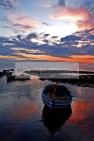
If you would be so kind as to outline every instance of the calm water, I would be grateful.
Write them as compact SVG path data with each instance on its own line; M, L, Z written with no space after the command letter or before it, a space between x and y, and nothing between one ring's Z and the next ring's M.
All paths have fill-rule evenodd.
M73 97L73 101L71 107L72 113L68 113L68 118L64 121L63 122L54 135L55 136L51 136L49 130L43 121L43 113L47 113L47 109L45 109L42 101L41 96L44 86L52 82L42 82L36 78L26 82L16 82L8 83L7 85L6 78L4 77L0 79L0 141L52 141L50 140L57 141L93 141L94 139L94 88L89 86L90 87L81 87L77 86L69 85L66 84L67 88L71 91ZM65 113L66 115L66 111L62 111ZM57 123L56 125L53 126L57 126Z

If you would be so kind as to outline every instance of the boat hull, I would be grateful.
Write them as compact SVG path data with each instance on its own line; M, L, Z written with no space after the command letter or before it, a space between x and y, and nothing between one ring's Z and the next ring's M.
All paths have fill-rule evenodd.
M45 93L43 91L42 95L42 99L44 104L51 108L64 108L70 106L72 101L72 96L71 95L69 96L68 97L66 100L58 100L51 98Z

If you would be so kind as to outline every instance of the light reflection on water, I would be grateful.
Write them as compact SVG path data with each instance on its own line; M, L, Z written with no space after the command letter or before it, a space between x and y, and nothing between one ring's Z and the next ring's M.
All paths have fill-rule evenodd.
M66 122L57 132L54 137L55 138L51 137L45 126L43 125L42 118L42 112L44 105L43 105L41 97L42 91L45 85L46 85L52 82L42 82L36 78L37 79L32 79L31 81L21 82L17 82L19 81L6 84L6 79L4 78L0 78L0 141L45 141L51 140L76 141L89 141L93 140L94 136L94 110L93 112L94 106L94 88L86 87L76 86L65 84L69 89L71 92L73 96L72 109L72 114L70 118Z

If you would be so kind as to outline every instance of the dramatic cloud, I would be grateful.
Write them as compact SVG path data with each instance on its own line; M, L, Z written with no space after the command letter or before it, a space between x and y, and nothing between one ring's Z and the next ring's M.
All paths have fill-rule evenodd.
M54 13L53 18L55 18L59 20L63 20L66 19L70 21L71 19L74 22L75 21L76 26L77 24L78 30L85 30L90 29L94 27L94 2L91 0L81 0L83 1L75 0L60 0L63 1L64 5L62 7L62 3L61 5L57 5L55 15Z
M71 8L62 6L59 6L55 8L54 11L55 12L53 16L52 17L52 18L60 20L71 20L75 22L76 21L84 21L90 18L91 16L87 10L83 8L78 8L80 9L75 8Z
M85 21L79 21L77 22L77 26L78 26L80 30L86 30L94 28L94 20L90 19L89 19Z
M19 35L15 37L9 38L0 37L0 47L1 45L0 52L0 57L1 59L5 59L24 60L36 60L61 61L78 62L87 63L94 63L94 35L92 34L93 30L94 29L86 31L80 32L78 32L74 34L61 39L61 40L58 41L58 43L53 42L53 44L52 44L48 41L45 42L46 38L47 38L50 36L46 34L40 34L42 39L45 44L38 44L37 42L33 42L32 39L40 39L40 35L36 34L37 33L28 34L27 36L23 36ZM57 39L57 36L53 36L52 39L55 40ZM43 39L42 36L43 35Z
M85 30L86 30L90 29L94 27L94 22L93 18L94 20L94 15L87 9L83 7L76 8L63 6L56 6L54 9L53 15L49 17L51 17L51 19L62 21L67 23L66 24L74 23L75 25L76 27L77 25L76 31Z
M39 23L35 20L28 16L27 15L18 13L19 14L16 13L8 12L7 17L8 21L13 25L11 26L17 27L21 30L26 31L31 30L39 26Z
M94 62L94 2L91 0L81 0L83 1L75 0L37 0L37 2L33 0L1 0L0 3L0 13L1 11L0 20L1 18L0 27L1 34L0 41L0 59L19 60L37 60L58 61L81 62L89 63Z

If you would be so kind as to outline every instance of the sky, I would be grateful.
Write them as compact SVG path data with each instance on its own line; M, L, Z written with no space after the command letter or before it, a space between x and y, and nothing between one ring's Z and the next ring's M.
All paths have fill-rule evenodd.
M0 0L0 55L0 59L9 60L39 60L54 61L71 62L90 63L94 63L94 1L92 0L81 0L83 1L75 0Z

